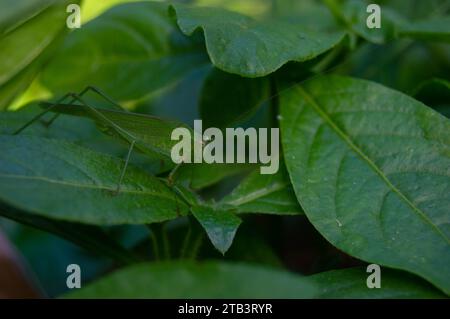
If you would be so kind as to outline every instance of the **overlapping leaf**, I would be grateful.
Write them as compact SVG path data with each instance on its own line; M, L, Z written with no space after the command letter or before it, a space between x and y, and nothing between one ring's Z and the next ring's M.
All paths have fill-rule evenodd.
M206 231L208 236L215 248L223 254L230 248L237 230L241 222L240 218L234 215L234 212L230 210L218 209L206 206L196 206L192 208L192 213Z
M159 180L132 165L128 167L119 194L115 193L124 161L91 151L67 142L31 136L14 136L0 135L0 142L0 200L12 206L28 212L56 219L101 225L122 224L139 224L157 222L173 219L188 212L188 208L180 198Z
M442 41L443 42L450 43L450 16L445 16L441 17L433 17L429 19L407 23L405 23L400 27L399 32L400 35L414 38L424 40Z
M231 206L235 210L240 213L264 213L286 215L297 214L301 214L302 210L298 202L286 171L282 164L280 169L276 174L270 175L261 175L259 169L255 170L245 179L228 195L221 200L220 205L227 207Z
M176 16L180 28L186 35L191 35L199 28L203 30L208 53L212 63L218 68L226 72L248 77L258 77L267 75L273 72L289 61L305 61L311 59L335 46L342 40L344 33L340 32L329 33L306 30L301 24L282 20L264 21L258 21L244 15L218 8L202 7L192 7L177 5L171 7L172 14Z
M351 255L367 261L405 270L418 274L450 294L450 246L449 242L450 226L450 123L446 118L411 98L400 93L370 82L335 76L314 79L283 94L281 101L281 119L282 141L286 163L297 197L309 219L322 235L333 244Z
M425 298L444 298L445 296L429 284L421 279L406 273L382 268L380 280L381 288L374 288L370 289L367 287L366 280L370 273L365 272L363 268L352 268L348 269L336 270L324 272L307 277L314 282L319 290L316 298L339 299L346 299L355 298L360 299L364 298L381 299L402 299Z
M177 169L176 176L176 180L184 184L188 187L194 190L199 190L219 182L226 178L249 171L253 168L254 164L226 163L210 163L212 164L204 163L194 163L190 164L184 164Z
M0 35L3 35L12 31L18 27L23 24L35 15L44 10L50 6L56 1L52 0L4 0L0 5Z
M369 1L353 0L345 0L341 2L334 0L325 0L324 2L327 4L330 10L341 25L349 31L363 38L368 41L379 44L384 43L393 38L398 24L404 22L404 19L388 7L383 5L382 11L380 6L379 17L380 27L375 27L369 28L367 24L368 18L372 23L373 17L373 9L368 12Z
M287 272L243 264L239 264L212 262L197 263L181 261L172 262L136 265L120 270L97 281L86 287L65 296L69 298L196 298L311 298L315 292L314 286L309 283L307 279Z
M449 16L437 16L435 10L427 13L433 15L428 19L416 21L410 21L386 5L379 6L380 10L378 12L380 26L369 28L366 22L375 20L373 9L369 10L370 1L352 0L346 0L342 2L334 0L325 0L325 2L338 20L345 28L367 40L377 44L381 44L397 37L409 37L417 39L426 40L449 42L450 38L449 30L450 20Z
M44 1L40 3L34 1L27 3L24 1L12 1L13 3L8 2L0 6L0 47L2 48L0 52L0 109L6 108L13 99L29 85L47 58L55 43L65 29L65 19L66 17L65 6L70 2L66 1Z
M85 25L68 36L50 64L46 67L40 79L41 83L57 95L81 90L88 85L98 86L119 102L131 102L146 97L154 91L173 84L181 77L201 65L208 62L201 46L181 34L168 16L167 9L167 4L154 2L139 2L123 4L115 7ZM69 76L61 77L61 72L65 72Z
M134 141L136 148L152 157L161 159L161 165L167 168L172 166L171 158L171 149L178 142L171 139L172 132L177 128L185 128L191 132L191 145L193 148L194 139L194 135L191 129L186 125L180 122L137 113L115 110L111 110L99 108L92 108L87 105L73 104L75 105L61 104L50 109L54 112L92 118L100 128L104 132L125 141L129 144ZM53 105L50 103L43 103L44 108Z

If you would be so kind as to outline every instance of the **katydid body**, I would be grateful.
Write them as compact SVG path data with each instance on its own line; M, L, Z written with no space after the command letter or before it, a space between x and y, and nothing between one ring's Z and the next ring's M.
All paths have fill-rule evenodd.
M88 87L79 94L70 93L65 95L55 103L47 102L41 103L45 108L45 110L23 126L17 130L14 134L18 134L30 125L38 120L48 112L55 112L58 114L45 124L50 125L56 118L60 114L66 114L87 117L93 119L103 132L113 136L129 144L129 149L125 161L124 167L118 182L117 193L120 193L120 186L126 171L133 149L136 149L154 159L160 160L162 168L166 165L168 169L173 166L170 155L171 149L173 143L170 138L172 130L178 127L185 127L191 129L184 124L143 114L132 113L125 110L99 90L92 87ZM92 91L100 95L120 110L102 109L96 108L88 104L81 96L89 91ZM173 175L180 164L178 164L169 175L168 182L172 183ZM66 99L70 102L65 103Z
M86 117L94 120L101 131L107 134L121 139L128 143L136 142L135 148L143 153L155 158L171 162L170 157L171 148L173 143L170 139L170 135L173 129L181 126L188 127L184 124L174 121L162 119L148 115L108 109L101 109L95 108L86 104L69 104L61 103L53 107L51 103L45 102L40 104L47 109L52 106L51 111L59 114L63 114Z

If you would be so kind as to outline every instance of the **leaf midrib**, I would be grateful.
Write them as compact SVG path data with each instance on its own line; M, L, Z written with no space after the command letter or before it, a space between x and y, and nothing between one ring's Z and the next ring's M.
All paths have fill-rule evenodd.
M5 178L29 180L33 180L56 184L73 187L89 189L110 191L112 192L116 191L116 188L111 188L106 186L92 185L82 184L65 181L51 179L46 177L40 176L31 176L8 174L0 174L0 178ZM125 193L143 195L150 195L163 198L168 199L172 201L175 201L173 197L167 196L162 195L161 193L145 191L138 191L127 189L121 188L119 193Z
M439 234L450 245L450 239L446 237L438 227L433 224L433 223L425 213L413 204L413 202L406 197L384 174L382 170L353 142L344 132L328 115L320 106L313 97L306 89L299 85L297 88L299 92L305 99L314 109L319 115L348 145L352 150L356 153L373 169L388 186L391 190L395 193L412 208L413 211L417 214L427 223L431 226L433 230Z

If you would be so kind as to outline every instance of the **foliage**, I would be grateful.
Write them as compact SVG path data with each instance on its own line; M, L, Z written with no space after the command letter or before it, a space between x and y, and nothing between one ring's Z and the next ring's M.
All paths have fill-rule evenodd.
M67 1L8 1L0 5L0 211L3 227L34 268L48 295L70 297L233 298L436 298L450 295L450 124L449 120L450 22L448 1L409 1L408 10L395 1L382 1L382 29L367 29L367 2L347 0L301 1L284 0L156 2L105 1L99 6L88 0L81 3L86 20L81 28L69 31L65 26ZM257 164L175 164L170 161L171 133L176 126L190 129L197 117L208 127L280 127L282 153L279 171L273 175L261 175ZM80 290L68 293L65 283L55 284L34 264L31 252L59 241L50 232L77 245L65 246L68 251L81 247L86 255L77 259L81 266L90 264L93 283ZM79 92L92 85L112 98L107 100L92 92L83 95L83 100L68 99L18 134L13 133L66 93ZM382 265L382 289L367 289L365 267L369 262ZM64 264L76 254L47 257ZM34 241L37 234L27 226L40 229L46 240ZM105 276L109 270L122 268Z

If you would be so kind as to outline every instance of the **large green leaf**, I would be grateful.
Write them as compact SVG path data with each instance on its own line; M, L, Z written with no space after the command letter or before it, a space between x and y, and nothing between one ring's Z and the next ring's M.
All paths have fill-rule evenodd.
M342 2L335 0L325 0L325 2L338 20L349 30L369 41L380 44L386 42L395 37L408 37L425 40L433 40L446 42L450 42L450 35L449 31L450 21L450 16L433 16L425 20L413 21L409 21L387 5L380 6L380 28L369 28L367 25L367 20L372 13L367 11L367 7L372 2L359 0L345 0Z
M306 279L290 273L263 267L240 264L209 262L200 263L181 261L177 262L171 262L135 265L118 271L101 279L86 287L65 296L71 298L214 298L309 298L314 295L315 289Z
M450 124L447 119L411 98L400 93L371 82L335 76L317 78L295 87L281 96L281 118L280 122L285 160L296 194L308 218L324 237L334 245L351 255L367 261L405 270L418 274L450 294L450 249L449 245L450 223Z
M199 103L200 113L204 127L212 127L225 128L244 120L253 114L263 102L269 98L269 81L265 78L250 79L227 73L214 69L205 80L202 90L201 98ZM226 112L218 112L218 110L226 110Z
M255 164L225 163L193 163L189 164L184 164L178 168L175 179L188 187L195 190L199 190L212 185L226 178L251 170Z
M345 74L374 81L403 92L412 92L421 83L435 77L442 78L446 78L450 71L450 46L442 43L427 43L412 41L409 39L399 39L383 46L368 43L361 45L356 52L349 57L349 61L344 65ZM377 60L377 64L372 62Z
M328 298L332 299L353 298L361 299L364 298L389 299L431 298L443 298L445 296L428 283L414 276L404 272L381 268L381 288L375 288L369 289L366 283L367 277L371 274L366 272L364 268L348 268L350 269L334 270L313 275L308 278L314 282L319 290L316 298Z
M216 209L212 207L204 206L196 206L192 208L192 213L206 231L208 236L215 248L223 254L230 248L238 228L241 223L241 219L238 217L230 210Z
M21 1L16 4L5 4L9 8L0 11L10 11L9 7L12 6L10 13L1 18L0 23L3 21L5 25L4 34L0 35L0 46L2 49L0 52L0 109L8 107L10 102L23 90L29 85L43 64L48 58L48 54L54 46L54 43L66 29L65 24L66 15L65 6L70 2L66 1L53 1L54 5L49 1L43 1L40 5L33 1L27 5ZM2 27L0 24L0 33Z
M94 124L84 119L73 116L67 116L63 115L58 118L58 120L53 122L51 126L47 126L41 121L27 127L22 133L23 134L47 137L51 137L73 141L93 139L95 135L102 136ZM16 111L8 111L0 112L0 134L12 134L20 128L32 120L37 115L42 112L42 108L35 104L31 104ZM49 119L50 118L46 118L42 120Z
M202 47L180 33L167 15L167 4L154 2L124 3L113 8L69 35L53 60L44 70L40 79L41 83L57 95L81 90L88 85L93 85L102 89L115 99L121 102L131 102L146 97L154 91L173 84L181 77L201 65L208 63ZM70 76L60 77L61 69Z
M14 30L34 16L38 14L50 6L56 0L3 0L0 4L0 36L1 36Z
M371 42L380 44L386 42L394 36L396 25L394 22L404 21L403 18L390 9L386 5L382 5L380 17L381 23L381 28L369 28L367 25L367 18L372 14L367 12L367 8L370 2L362 0L346 0L342 1L332 0L323 0L330 10L341 25L353 34L355 34Z
M172 191L156 178L131 165L127 169L119 194L115 194L124 161L97 153L68 142L30 136L14 136L0 135L0 142L0 199L10 205L31 213L57 219L93 224L139 224L157 222L173 219L188 212L188 208Z
M2 48L0 58L0 84L1 86L25 68L42 53L45 49L54 39L64 27L64 23L57 23L64 21L65 15L64 7L61 4L50 7L40 14L31 19L21 26L1 37L0 44Z
M445 42L450 44L450 16L445 16L441 17L433 17L425 20L410 22L412 23L406 23L401 26L399 30L399 35L425 40L432 40Z
M199 28L203 30L208 53L212 63L218 68L226 72L241 75L247 77L258 77L267 75L273 72L289 61L303 61L311 59L335 46L342 40L344 33L340 32L329 33L310 31L300 24L292 21L287 22L282 19L267 21L258 21L244 15L219 8L201 7L190 7L181 5L171 6L171 13L176 16L180 28L185 34L190 35Z
M62 114L49 127L45 123L54 116L54 113L43 116L42 120L30 125L20 135L31 135L43 137L67 140L88 148L117 157L123 158L127 155L130 144L125 143L118 143L117 139L112 138L100 131L93 121L80 117ZM26 124L43 110L36 104L30 104L16 111L12 111L0 112L0 134L11 134ZM160 159L151 160L147 155L137 152L133 152L130 158L130 161L142 167L147 171L154 174L167 170L169 166L163 166Z
M286 171L283 164L280 169L276 174L270 175L262 175L258 168L246 178L228 195L223 198L219 204L225 207L231 207L240 213L263 213L284 215L301 214L302 210L298 202Z

